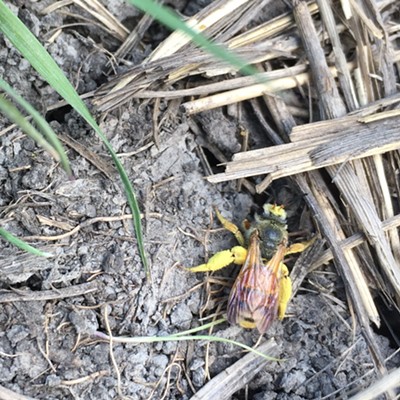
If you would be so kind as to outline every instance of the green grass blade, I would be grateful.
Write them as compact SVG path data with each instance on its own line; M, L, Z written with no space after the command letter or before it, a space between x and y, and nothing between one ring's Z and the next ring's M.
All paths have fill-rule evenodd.
M89 124L94 129L101 139L109 152L115 164L124 186L128 202L133 215L133 220L137 241L139 251L146 274L148 279L150 279L150 270L144 248L139 206L131 184L126 172L109 142L88 110L86 106L68 80L52 58L40 43L17 17L7 8L2 0L0 0L0 29L10 41L30 63L35 69Z
M112 339L113 343L126 343L130 344L149 343L175 341L201 340L205 341L229 343L242 348L250 352L252 352L270 361L283 361L283 359L279 359L272 357L268 356L260 351L244 344L233 340L220 337L216 336L204 335L195 335L177 336L179 335L163 336L125 337L112 336L112 338L109 336L101 332L95 332L94 336L103 339L108 340Z
M193 333L195 333L199 331L204 330L217 325L221 323L226 322L226 318L221 318L221 319L214 321L211 322L189 330L181 332L172 335L168 335L171 337L175 337L191 335Z
M157 3L153 0L126 0L142 11L150 15L161 22L172 30L180 30L189 36L193 42L203 48L208 52L225 61L235 67L239 69L243 74L254 75L256 80L259 80L257 70L244 61L233 52L228 50L221 46L209 40L203 35L197 32L184 23L180 17L170 9Z
M47 257L51 257L54 256L50 253L41 251L41 250L35 248L18 238L14 236L10 233L4 229L0 227L0 236L1 236L6 240L12 244L27 252L28 252L37 256Z
M8 85L5 81L0 78L0 88L10 95L32 118L41 131L40 133L30 124L29 132L22 127L28 123L24 117L21 121L20 117L16 120L12 119L12 121L18 125L22 130L36 141L38 145L42 146L46 150L58 161L59 161L66 172L68 176L72 176L70 165L64 149L57 136L47 122L23 97L16 93L14 89ZM2 110L6 115L11 119L6 110Z
M2 96L0 96L0 109L7 117L10 120L20 127L21 130L36 141L36 142L54 157L58 162L60 159L59 155L57 152L29 122L25 118L13 104L7 100Z

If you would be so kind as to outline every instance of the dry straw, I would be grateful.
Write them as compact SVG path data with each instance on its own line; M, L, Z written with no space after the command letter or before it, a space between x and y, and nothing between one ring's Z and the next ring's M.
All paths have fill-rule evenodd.
M292 0L293 12L276 17L244 33L239 31L252 20L259 10L272 4L271 0L259 0L238 2L217 0L192 19L191 23L197 23L209 37L233 49L260 69L267 83L257 84L250 78L229 77L222 74L232 71L231 67L216 61L183 38L178 42L173 34L143 63L105 85L98 93L95 101L100 110L108 111L134 98L152 98L181 99L187 115L247 100L274 146L236 154L225 164L225 172L206 178L212 183L261 175L267 175L254 189L260 193L274 180L289 175L303 193L329 249L315 264L319 265L333 256L335 265L345 284L350 301L369 347L378 376L383 377L387 374L384 359L371 328L371 323L379 326L380 322L374 299L377 293L398 310L400 295L399 182L400 154L399 111L400 97L396 92L397 83L395 69L400 58L400 52L393 47L399 29L394 20L396 7L385 7L384 3L343 1L333 4L328 0L321 0L308 4L301 0ZM318 107L319 121L313 123L312 107L305 104L290 105L284 101L288 89L306 97L307 90ZM211 80L197 87L175 90L173 84L200 73ZM299 126L295 114L308 116L310 121ZM156 80L163 83L160 87L150 86ZM274 71L264 69L274 64ZM327 183L326 175L334 184ZM210 20L210 15L219 17Z

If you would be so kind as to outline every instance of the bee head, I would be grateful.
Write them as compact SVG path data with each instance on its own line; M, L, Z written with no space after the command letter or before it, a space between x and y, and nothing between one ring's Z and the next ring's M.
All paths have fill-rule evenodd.
M263 216L276 220L280 222L285 223L286 221L287 215L283 205L280 206L275 204L266 203L263 207L264 213L263 211Z

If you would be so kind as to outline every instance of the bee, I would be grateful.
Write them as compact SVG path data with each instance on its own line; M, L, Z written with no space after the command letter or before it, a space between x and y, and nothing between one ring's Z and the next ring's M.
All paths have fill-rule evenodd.
M285 255L303 251L310 243L299 243L288 246L287 216L284 207L267 203L263 207L263 214L255 214L253 221L245 220L243 224L243 233L235 224L224 218L217 209L216 214L223 227L234 235L239 244L231 249L218 252L205 263L188 269L192 272L216 271L234 263L242 266L229 295L227 310L227 317L229 322L250 329L257 328L260 334L264 334L276 318L283 320L292 292L292 285L288 270L283 261Z

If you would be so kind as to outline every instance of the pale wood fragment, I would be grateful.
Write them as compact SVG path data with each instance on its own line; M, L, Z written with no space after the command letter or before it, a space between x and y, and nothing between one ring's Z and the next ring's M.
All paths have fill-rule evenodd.
M348 66L344 50L342 46L332 8L330 0L317 0L321 15L322 18L332 44L332 49L335 56L335 63L339 72L338 77L340 86L345 98L347 106L351 111L359 107L357 98L355 93L355 89L351 77L350 70Z
M353 248L362 244L366 240L365 236L361 233L356 233L351 236L345 239L338 244L344 249L348 249ZM323 252L313 264L311 270L313 270L324 264L328 263L329 261L333 259L332 249L328 249ZM382 227L384 231L389 231L393 229L397 229L400 225L400 215L396 215L382 222Z
M85 282L87 283L79 284L63 288L51 290L34 291L28 290L3 290L0 294L0 303L22 301L45 301L79 296L95 292L99 289L97 282Z
M384 393L388 391L397 389L400 385L400 368L396 368L383 376L367 388L359 392L354 396L349 399L352 400L372 400L380 398Z
M216 2L213 7L206 7L196 15L185 21L187 25L197 32L201 32L205 31L229 15L238 11L236 10L244 4L249 2L251 0L229 0L227 1L222 1ZM180 31L175 31L155 49L148 59L149 62L165 57L174 53L181 49L185 45L192 42L192 39L184 33Z
M303 85L309 81L309 73L302 73L295 76L267 81L262 84L256 84L241 88L227 91L203 98L187 102L182 104L183 108L188 115L195 114L200 112L254 98L264 95L266 93L272 93L294 88ZM333 76L336 76L336 68L332 67L331 70Z
M210 176L206 179L214 183L235 179L265 174L270 174L272 180L356 159L373 155L380 154L400 148L400 117L395 117L366 124L359 122L359 116L348 116L340 119L323 121L305 125L294 128L291 137L294 142L266 148L235 154L231 162L226 163L226 172Z
M269 361L253 353L249 353L212 379L198 391L195 395L191 397L191 400L207 400L211 399L226 400L230 399L232 395L250 382L253 378ZM280 348L273 338L260 345L257 350L268 355L275 358L278 354Z
M345 198L347 204L368 238L377 251L382 266L387 274L391 274L389 278L396 291L400 281L392 269L395 262L387 242L383 234L381 224L375 208L368 195L362 195L369 190L366 180L356 175L355 171L362 168L361 161L355 160L354 167L348 163L343 164L339 167L331 165L327 169L341 193ZM337 230L336 235L327 238L335 255L335 263L346 285L346 290L350 295L357 317L362 329L363 335L368 344L378 374L383 375L387 372L381 351L370 326L369 321L374 321L373 313L379 318L374 302L358 260L352 250L343 251L338 245L337 239L339 231ZM295 18L298 25L300 34L311 68L312 77L320 100L321 110L327 119L334 119L346 115L346 110L329 70L311 18L305 5L305 1L299 0L293 0ZM328 203L325 193L318 193L320 204ZM368 215L372 221L367 223ZM379 319L375 319L375 323L379 323Z

